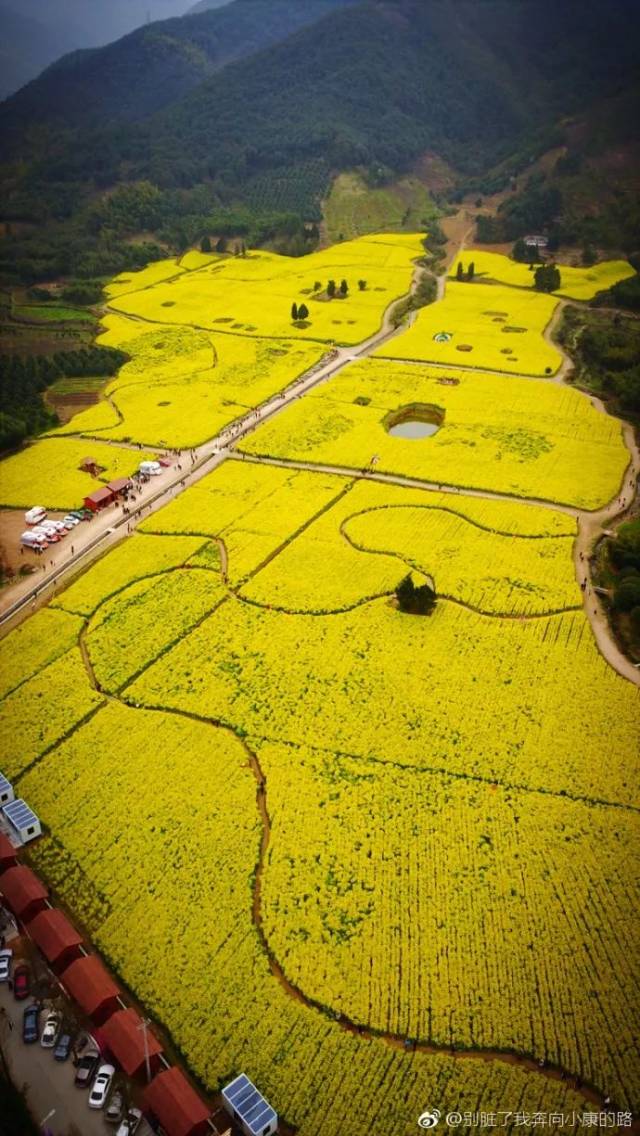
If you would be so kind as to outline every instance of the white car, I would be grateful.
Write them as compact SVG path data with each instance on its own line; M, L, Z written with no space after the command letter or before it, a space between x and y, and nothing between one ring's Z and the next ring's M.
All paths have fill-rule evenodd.
M117 1129L116 1136L133 1136L140 1124L142 1117L141 1111L137 1108L130 1108L126 1117Z
M69 514L64 517L62 522L67 529L71 529L75 527L80 524L80 519Z
M40 523L42 524L39 526L47 531L51 531L59 533L60 537L66 535L67 529L62 521L47 520Z
M56 1043L60 1029L62 1020L62 1016L59 1012L55 1011L48 1014L45 1021L40 1041L43 1048L53 1048Z
M13 954L12 950L7 948L7 949L0 950L0 982L7 982L10 975L11 963Z
M115 1074L115 1069L112 1065L106 1064L100 1067L93 1083L88 1102L90 1108L95 1109L103 1109Z

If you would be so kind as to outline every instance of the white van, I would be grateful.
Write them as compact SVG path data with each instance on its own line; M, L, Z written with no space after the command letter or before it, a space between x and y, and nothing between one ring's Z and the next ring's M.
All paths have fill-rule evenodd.
M21 534L21 544L28 548L39 550L44 550L47 546L48 543L44 535L28 531Z
M47 511L42 507L36 506L25 513L25 522L29 525L36 525L45 520L47 516Z
M139 468L141 474L149 476L161 475L162 469L158 461L142 461Z

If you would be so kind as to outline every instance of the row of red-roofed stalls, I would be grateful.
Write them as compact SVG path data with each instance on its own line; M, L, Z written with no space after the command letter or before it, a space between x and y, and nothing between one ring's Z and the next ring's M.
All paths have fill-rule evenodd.
M99 1029L101 1043L127 1076L135 1078L145 1073L147 1054L153 1079L146 1089L145 1103L168 1136L200 1136L208 1131L208 1121L213 1112L203 1102L180 1069L165 1066L162 1045L133 1008L123 1008L122 991L98 957L84 953L82 937L63 913L49 906L47 889L30 869L18 863L15 850L9 840L0 832L0 892L6 905L27 928L28 933L56 973L68 994Z

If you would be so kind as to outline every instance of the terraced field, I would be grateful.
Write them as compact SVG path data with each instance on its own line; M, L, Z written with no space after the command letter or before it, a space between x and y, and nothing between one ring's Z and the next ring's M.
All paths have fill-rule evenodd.
M579 1132L582 1110L639 1108L640 1050L630 1008L638 998L640 712L637 691L598 651L575 571L574 544L580 526L617 494L630 459L620 427L580 393L541 375L556 351L540 337L555 300L533 296L529 367L523 375L466 369L460 353L443 367L379 357L351 362L243 439L238 453L156 512L0 644L0 731L10 742L0 763L45 822L47 835L33 847L33 862L89 930L108 962L169 1032L197 1077L212 1091L242 1068L301 1136L410 1136L425 1108L509 1114L498 1130L515 1133L522 1115L567 1114L562 1131ZM131 359L109 389L118 422L106 402L71 421L66 429L5 463L27 462L43 494L48 483L36 455L86 447L126 459L123 436L151 444L162 428L161 401L174 438L202 438L286 386L325 349L280 321L282 289L316 269L262 254L223 262L195 253L113 284L104 340L129 344ZM230 336L213 327L226 280L256 269L255 326ZM467 338L477 325L451 283L444 299L380 349L408 353L456 307ZM389 294L407 290L415 248L392 237L366 240L390 258L377 268ZM415 403L443 412L437 433L419 439L388 434L389 417ZM424 618L399 611L393 590L408 571L437 591L436 611ZM522 314L521 289L486 282L463 293L501 297L482 304ZM375 330L384 306L381 292L375 311L363 301L353 337ZM505 337L495 324L483 350L491 360ZM347 245L316 258L325 276ZM415 478L414 487L375 478Z

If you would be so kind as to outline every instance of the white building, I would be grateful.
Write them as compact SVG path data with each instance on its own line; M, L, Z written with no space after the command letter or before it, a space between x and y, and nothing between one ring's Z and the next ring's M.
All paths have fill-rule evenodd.
M278 1131L278 1117L274 1110L246 1076L242 1073L222 1091L226 1109L240 1127L246 1136L271 1136Z
M11 802L15 799L15 795L13 787L6 777L0 772L0 807L1 807Z
M11 836L21 844L25 844L41 835L41 825L37 816L22 799L18 798L3 806L1 812L4 825L9 831Z

